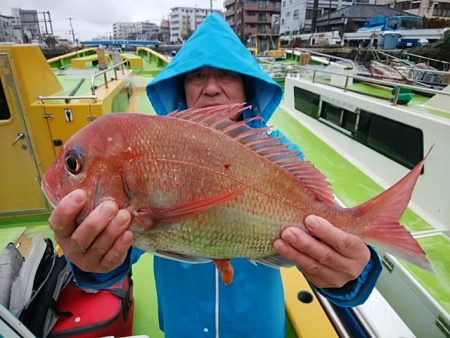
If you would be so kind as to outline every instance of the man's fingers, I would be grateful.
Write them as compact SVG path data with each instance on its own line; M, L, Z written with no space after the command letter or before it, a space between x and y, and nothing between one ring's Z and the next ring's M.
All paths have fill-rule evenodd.
M298 251L288 243L281 239L277 239L274 243L274 249L283 256L296 263L297 265L305 275L309 281L319 288L324 287L342 287L347 282L349 278L346 274L338 273L331 267L325 266L308 255Z
M49 223L52 229L57 237L62 238L69 237L73 232L77 226L75 220L78 215L84 206L87 196L85 191L79 189L74 191L62 198L58 205L52 213L49 219Z
M73 241L79 248L80 252L86 253L90 246L96 239L99 234L107 227L109 223L118 212L118 206L114 201L108 200L103 202L92 211L80 225L76 228L71 237Z
M130 213L126 210L122 209L117 213L110 223L96 239L89 248L87 252L87 258L94 260L102 260L105 255L110 249L114 244L117 239L126 231L130 223L131 219Z
M363 248L367 250L366 243L358 237L352 234L346 232L334 226L330 222L320 217L311 215L305 218L305 224L311 234L333 248L342 255L349 258L358 258Z
M103 258L101 262L101 265L105 271L110 271L111 269L121 265L123 263L127 256L128 251L132 244L133 240L133 234L130 230L126 230L114 243L113 245L107 253Z
M351 263L349 258L341 255L326 244L321 242L317 239L306 233L300 229L295 227L289 227L284 230L281 235L281 238L298 253L310 258L315 262L325 267L329 267L335 270L341 271L345 271ZM302 255L296 258L297 264L303 266L306 262ZM314 269L314 265L311 265L311 269Z

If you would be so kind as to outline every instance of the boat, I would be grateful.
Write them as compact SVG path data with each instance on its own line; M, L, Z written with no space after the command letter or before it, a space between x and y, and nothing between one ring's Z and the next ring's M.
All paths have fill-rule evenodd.
M146 84L170 62L167 57L149 48L140 47L133 53L105 50L101 48L87 48L46 60L38 45L0 45L0 152L5 159L0 166L1 187L0 200L0 248L4 249L9 242L20 245L20 251L25 256L29 253L33 239L38 233L53 238L48 222L51 208L41 190L40 183L44 173L59 153L62 144L77 131L95 119L114 112L136 112L155 114L146 94ZM152 273L153 256L146 254L133 268L135 307L134 333L157 337L164 337L158 326L156 292ZM4 323L12 324L2 316L0 323L0 337L6 332Z
M379 285L366 304L348 312L329 303L314 291L304 277L294 268L281 270L285 286L288 320L286 326L287 337L344 337L357 336L356 332L366 332L368 336L441 337L449 327L449 258L441 253L449 252L448 227L449 211L446 191L450 189L445 152L449 144L448 89L442 92L426 89L427 97L405 92L410 87L358 76L344 67L338 73L326 68L330 64L324 56L314 55L315 67L300 67L298 60L288 61L282 77L285 82L285 94L282 104L269 122L301 146L307 157L330 178L338 200L349 207L372 197L404 174L435 144L415 193L413 202L405 217L405 222L425 248L436 267L445 270L443 274L433 276L383 253L384 273ZM40 182L43 174L58 154L61 146L73 133L102 115L121 111L154 114L145 90L146 84L169 63L168 57L141 46L134 53L88 48L48 60L44 58L38 46L26 45L0 46L0 137L0 152L5 156L0 168L2 187L0 194L0 247L5 247L8 242L19 243L25 255L35 234L43 234L53 238L47 222L51 208L40 189ZM164 336L158 326L156 293L153 276L153 255L145 254L133 267L135 311L134 335ZM419 138L407 142L415 147L415 151L388 152L383 144L372 142L360 143L364 135L359 132L364 125L365 118L378 119L382 122L389 118L395 120L394 126L408 124L405 130ZM404 94L411 94L411 101L404 100Z
M431 152L417 185L408 209L402 218L402 222L419 242L427 253L436 271L433 275L380 250L384 271L376 289L380 296L371 302L372 294L367 303L352 310L354 316L360 319L366 332L376 337L410 336L425 337L448 337L450 302L450 222L449 196L450 180L447 169L450 164L448 154L450 147L450 85L441 91L420 86L395 82L305 66L298 76L286 76L283 105L284 115L276 114L273 123L277 124L280 119L291 119L293 127L284 131L289 138L302 145L306 158L310 160L330 179L338 200L347 207L353 207L369 199L396 182L418 163L431 148ZM393 309L401 320L390 320L384 315ZM401 333L395 331L394 327L400 327L410 331ZM401 94L408 94L407 100L401 100ZM389 306L379 306L385 300Z

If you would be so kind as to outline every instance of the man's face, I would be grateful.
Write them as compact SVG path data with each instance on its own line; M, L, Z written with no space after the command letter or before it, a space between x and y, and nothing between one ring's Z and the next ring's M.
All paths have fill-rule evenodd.
M240 74L232 72L209 67L203 67L187 74L185 78L185 89L187 105L188 108L200 108L223 104L241 103L246 101L243 80Z

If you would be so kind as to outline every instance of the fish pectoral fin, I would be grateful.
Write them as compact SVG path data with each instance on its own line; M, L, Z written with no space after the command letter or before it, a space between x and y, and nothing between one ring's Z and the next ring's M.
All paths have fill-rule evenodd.
M193 264L206 263L211 262L211 259L209 258L204 257L187 255L179 253L169 251L159 250L158 250L150 252L153 254L160 257L166 258L177 261L190 263Z
M228 285L232 283L234 276L234 270L232 265L230 261L230 259L212 259L215 263L217 269L221 272L222 278L222 279L226 285Z
M171 223L181 221L195 216L212 208L235 198L243 193L256 184L249 184L251 185L246 185L236 190L217 196L210 198L193 200L168 207L158 208L145 208L138 210L133 214L137 217L148 217L158 223Z
M276 255L269 256L256 260L256 262L273 268L285 267L289 267L297 265L293 262L280 255L276 254Z

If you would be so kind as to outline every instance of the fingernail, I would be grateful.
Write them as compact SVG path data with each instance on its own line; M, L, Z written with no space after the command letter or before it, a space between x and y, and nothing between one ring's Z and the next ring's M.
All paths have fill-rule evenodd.
M101 203L100 207L100 211L103 213L110 215L112 215L116 210L117 206L115 202L108 200Z
M86 192L84 190L78 189L73 192L71 196L72 201L76 204L80 204L85 201L86 196Z
M314 216L308 216L307 218L306 227L311 230L316 230L320 225L318 219Z
M291 230L287 229L288 230L283 231L281 237L286 241L292 244L296 242L297 241L297 237L296 236Z
M288 245L282 240L276 239L273 244L274 249L278 252L286 252Z
M123 244L131 244L133 236L131 231L127 230L121 235L120 240Z
M130 217L130 214L128 212L121 210L118 214L116 218L117 223L121 226L125 225L129 221Z

